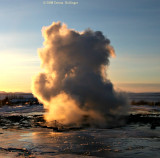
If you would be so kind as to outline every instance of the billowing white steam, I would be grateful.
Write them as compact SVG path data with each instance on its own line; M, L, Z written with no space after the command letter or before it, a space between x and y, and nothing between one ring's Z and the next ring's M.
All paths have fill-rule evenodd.
M85 30L84 32L80 32L70 29L68 29L66 25L58 22L49 26L42 29L42 33L44 38L44 47L39 49L38 51L41 61L41 65L45 72L39 74L34 78L32 86L32 90L34 95L44 104L44 108L47 109L47 113L44 115L47 121L57 120L65 124L80 123L82 124L87 122L93 125L106 125L114 120L115 116L125 113L127 103L125 97L121 93L115 92L113 85L110 80L107 79L106 69L109 64L109 57L115 55L113 47L110 45L110 41L99 31L95 32L89 29Z

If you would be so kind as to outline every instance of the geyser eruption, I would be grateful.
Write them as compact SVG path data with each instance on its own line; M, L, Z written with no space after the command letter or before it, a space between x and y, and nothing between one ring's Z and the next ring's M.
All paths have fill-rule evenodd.
M38 49L39 56L41 60L41 65L43 69L44 67L44 72L39 74L34 78L32 88L33 94L44 104L44 108L48 110L45 115L45 119L48 121L58 120L64 124L81 124L87 123L91 125L105 126L111 124L118 116L123 114L126 112L127 102L125 98L122 93L115 92L113 85L110 80L107 79L106 69L109 64L109 57L115 55L113 47L110 44L110 40L105 37L99 30L95 32L89 29L88 29L83 32L79 32L72 29L68 29L66 25L59 22L57 22L47 27L43 27L42 32L44 39L43 48Z

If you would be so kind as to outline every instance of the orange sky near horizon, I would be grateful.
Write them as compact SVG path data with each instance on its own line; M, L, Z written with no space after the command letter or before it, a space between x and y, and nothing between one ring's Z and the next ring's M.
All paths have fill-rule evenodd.
M1 76L0 81L0 91L11 92L31 92L31 87L32 77L42 70L40 67L40 60L37 54L37 50L29 50L31 51L35 51L34 55L28 55L20 53L21 51L25 52L27 50L14 50L12 51L4 52L0 52L1 57L0 60L0 72ZM114 65L112 68L112 62L114 62L115 58L111 60L110 66L109 68L108 75L111 81L114 85L115 89L122 91L131 92L160 92L160 84L158 83L138 83L138 81L128 83L122 82L125 79L121 76L119 77L115 75L117 70L114 69ZM118 72L118 76L119 74L121 72Z

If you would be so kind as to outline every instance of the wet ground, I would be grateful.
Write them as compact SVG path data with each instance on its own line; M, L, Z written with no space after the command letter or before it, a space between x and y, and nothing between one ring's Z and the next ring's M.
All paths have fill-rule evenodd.
M156 128L156 130L152 130L146 125L132 125L121 128L107 129L87 129L78 131L62 132L53 132L52 129L37 128L21 129L0 129L0 136L1 140L0 147L0 156L5 158L6 157L35 157L39 158L60 157L95 157L110 157L108 158L117 157L128 157L126 158L132 157L137 158L148 157L148 158L152 157L156 158L160 157L160 152L159 154L160 146L160 128Z
M87 128L80 130L76 131L60 132L53 132L53 130L49 128L43 127L45 123L42 116L43 112L44 112L42 106L33 106L19 107L21 106L13 107L4 107L0 109L0 158L12 158L16 157L37 158L63 157L67 158L86 157L90 157L125 158L143 158L141 157L150 158L150 157L159 158L160 156L160 126L157 126L156 129L150 129L151 125L147 118L141 117L141 115L133 116L129 118L130 122L125 126L117 128L109 129L99 129ZM152 110L148 110L149 114L151 114ZM134 122L135 118L139 121ZM159 121L158 115L156 117Z

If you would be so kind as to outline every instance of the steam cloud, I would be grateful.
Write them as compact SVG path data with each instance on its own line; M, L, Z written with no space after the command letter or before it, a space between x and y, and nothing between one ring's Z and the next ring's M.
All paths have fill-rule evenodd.
M72 29L68 29L66 25L59 22L57 22L47 27L42 27L42 32L44 39L43 48L37 49L41 60L41 67L44 68L44 72L39 74L35 77L33 81L32 88L33 94L44 104L44 108L48 110L45 115L45 119L48 121L58 120L64 124L73 124L77 123L81 124L88 123L91 125L107 126L106 125L113 122L117 116L125 113L127 105L127 102L123 94L115 91L113 85L110 80L107 79L106 69L109 64L109 56L115 56L114 49L110 44L110 40L105 37L99 30L95 32L89 29L88 29L83 32L79 32Z

